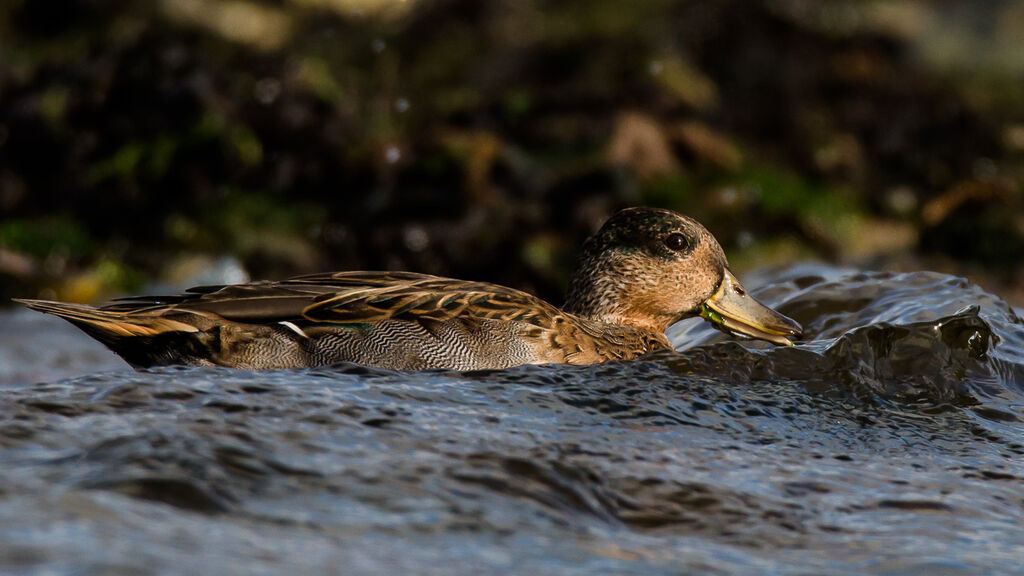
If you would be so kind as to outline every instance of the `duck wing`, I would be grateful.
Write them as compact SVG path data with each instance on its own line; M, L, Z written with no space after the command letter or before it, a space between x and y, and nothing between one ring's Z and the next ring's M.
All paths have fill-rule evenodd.
M490 283L464 281L428 275L403 272L343 272L332 274L301 277L292 280L337 288L334 292L318 296L303 312L303 317L317 322L338 323L371 323L389 319L443 322L458 318L469 319L525 322L544 327L550 326L561 313L559 309L536 297L521 291Z
M202 286L188 289L184 294L143 296L118 299L99 310L138 316L157 315L165 316L180 313L191 313L209 317L219 317L231 321L243 323L270 323L300 319L304 308L316 298L331 292L327 287L290 285L286 282L261 282L221 286Z
M194 286L182 294L134 297L119 299L101 310L131 314L172 314L176 312L193 312L204 316L215 315L230 321L246 323L269 323L287 321L337 324L370 323L391 319L442 322L456 318L519 321L547 327L562 313L558 308L530 294L495 284L465 281L408 272L340 272L301 276L278 282L264 281L233 285Z

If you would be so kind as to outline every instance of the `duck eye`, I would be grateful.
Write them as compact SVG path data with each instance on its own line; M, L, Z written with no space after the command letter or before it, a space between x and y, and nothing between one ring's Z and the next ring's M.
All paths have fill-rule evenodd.
M684 251L688 246L688 242L685 236L679 233L672 233L665 237L664 244L670 249L674 251Z

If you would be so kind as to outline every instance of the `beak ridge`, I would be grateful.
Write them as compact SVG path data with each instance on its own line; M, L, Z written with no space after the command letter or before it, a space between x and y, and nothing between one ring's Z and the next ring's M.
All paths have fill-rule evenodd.
M798 338L802 333L802 327L795 321L765 306L749 295L732 273L727 268L721 283L717 291L703 304L700 315L716 327L725 331L743 335L781 345L793 346L792 339Z

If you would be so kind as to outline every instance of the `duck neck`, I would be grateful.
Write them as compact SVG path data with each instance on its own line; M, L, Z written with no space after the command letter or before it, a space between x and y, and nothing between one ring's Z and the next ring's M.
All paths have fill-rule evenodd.
M589 262L584 260L572 278L567 294L567 299L562 308L565 312L594 321L628 326L642 329L661 335L673 321L646 312L641 300L631 293L630 287L618 279L629 277L628 271L617 270L614 265L607 262Z

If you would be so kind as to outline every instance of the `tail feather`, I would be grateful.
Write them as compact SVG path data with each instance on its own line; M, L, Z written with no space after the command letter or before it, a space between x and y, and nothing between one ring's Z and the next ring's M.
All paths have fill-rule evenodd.
M101 340L136 337L151 337L168 332L196 332L200 330L195 326L154 314L133 314L129 312L104 310L85 305L30 299L13 299L33 310L58 316L80 327Z

